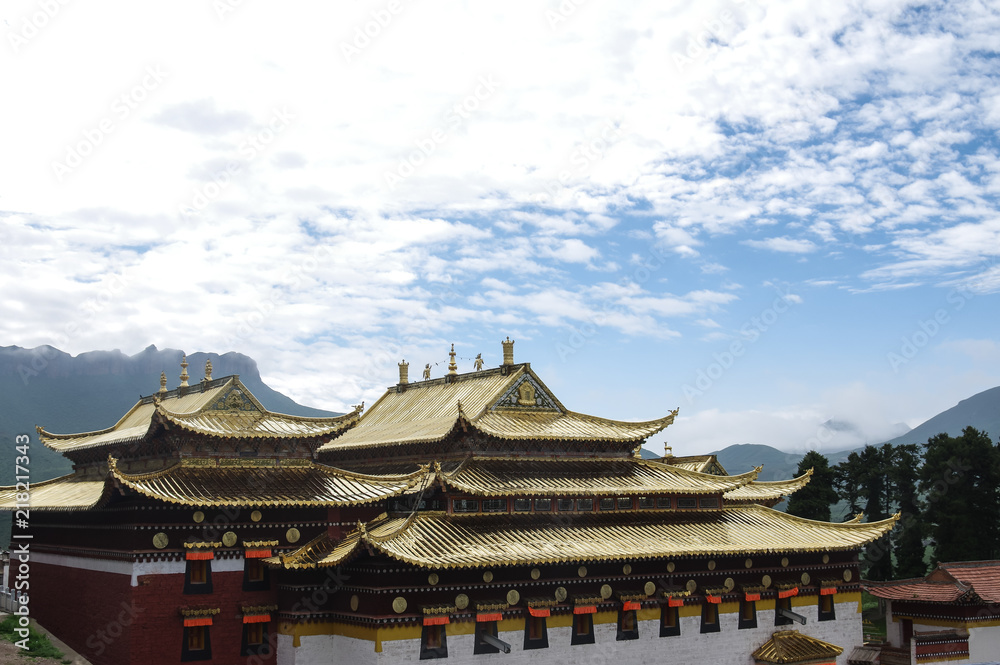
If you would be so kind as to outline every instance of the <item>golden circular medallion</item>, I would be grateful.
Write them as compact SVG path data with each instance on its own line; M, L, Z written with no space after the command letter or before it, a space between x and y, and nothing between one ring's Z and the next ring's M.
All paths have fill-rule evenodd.
M530 573L531 579L535 580L539 579L541 574L539 569L537 568L533 568Z
M492 571L485 571L483 574L482 579L483 577L484 582L488 583L492 581L494 577Z
M765 574L762 578L762 585L766 588L770 587L772 580L770 576Z
M624 564L622 571L624 575L628 575L632 573L632 568L630 564Z
M258 510L253 510L250 517L253 522L258 522L260 521L262 517L262 513Z
M163 549L168 545L169 539L166 533L162 532L154 534L152 541L154 545L157 549Z
M789 561L787 557L782 557L781 562L782 567L786 567L789 565Z
M428 577L428 583L432 586L439 584L439 575L436 573L431 573Z
M352 611L357 611L359 606L359 599L358 595L352 595L350 602L350 607Z
M587 576L587 570L586 566L580 566L578 569L578 576L582 578Z
M300 539L301 535L297 528L291 527L286 532L286 540L290 543L295 543Z
M749 569L753 567L753 563L752 559L748 558L744 561L745 568Z
M713 570L716 568L716 564L715 560L710 560L707 565L707 566L709 570Z
M600 594L603 599L606 600L610 598L612 594L612 589L610 585L604 584L600 589Z
M468 596L465 594L459 594L455 600L455 605L457 609L462 610L466 609L468 606L470 601Z
M735 586L735 580L731 577L726 579L724 583L724 587L729 591L733 590Z
M801 581L803 585L807 585L810 583L811 577L808 572L804 572L801 576Z
M227 547L231 547L236 544L237 540L237 536L233 531L228 531L223 535L222 540L223 544Z
M650 596L654 594L656 590L656 586L654 582L648 581L644 586L644 591L645 595Z
M843 574L843 579L844 577L845 582L850 582L852 579L853 575L851 570L845 570Z
M520 593L516 590L509 590L506 597L508 605L517 605L520 599Z
M405 611L407 607L407 602L405 598L401 596L394 598L392 605L393 610L397 613L401 613Z
M686 583L686 589L687 589L689 593L693 593L697 588L697 583L694 579L690 580Z
M674 562L669 562L666 567L668 572L674 572L675 568L676 567Z
M560 603L565 601L568 595L567 590L563 587L558 587L555 591L555 599Z
M822 558L822 561L824 564L828 564L830 560L829 554L824 554Z
M192 516L193 521L196 523L200 523L204 521L205 515L203 511L195 511Z

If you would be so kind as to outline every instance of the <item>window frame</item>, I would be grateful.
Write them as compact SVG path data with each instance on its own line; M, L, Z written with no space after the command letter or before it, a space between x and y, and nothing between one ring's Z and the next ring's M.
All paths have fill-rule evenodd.
M210 624L200 626L184 626L182 636L182 643L181 662L187 662L207 660L212 660ZM191 644L197 634L201 636L201 648L191 648Z
M269 622L257 622L255 623L244 623L241 640L241 656L266 656L270 655L269 631L268 626ZM260 642L250 642L250 632L260 630Z
M186 561L183 594L188 595L211 594L213 590L211 559L188 559ZM196 570L200 568L204 574L204 581L198 582L194 582ZM203 577L198 574L198 578Z
M826 595L820 594L818 604L818 621L836 621L835 597L832 593ZM829 609L824 609L824 602L829 602Z
M440 624L436 625L423 625L421 635L420 660L446 658L448 657L447 636L447 624ZM431 635L436 637L437 646L429 646Z
M781 626L790 625L793 623L792 619L782 616L779 612L780 609L785 609L789 611L793 611L791 602L792 598L791 596L784 598L775 597L775 619L774 626Z
M243 591L265 591L270 589L270 580L268 566L266 566L261 558L252 558L244 558L244 572L242 586ZM251 567L260 567L261 576L259 579L251 578Z
M571 645L590 644L595 644L595 634L593 620L593 614L585 613L587 614L574 614L571 636Z
M744 597L740 602L739 615L739 629L753 629L758 627L758 623L756 605L756 601L752 600L748 600ZM746 614L752 614L752 618L747 618Z
M495 638L499 639L498 628L498 621L477 621L474 634L474 655L485 654L501 653L499 648L482 640L482 635L487 634Z
M547 617L534 617L530 613L526 613L525 618L525 626L523 650L527 650L548 648ZM531 638L531 624L541 623L541 633L540 637Z
M637 615L637 610L625 610L624 607L619 607L618 614L616 641L635 640L639 639L639 623ZM630 619L631 628L626 628L626 621Z
M705 601L702 606L701 633L708 633L721 632L721 615L718 604Z
M661 605L660 628L660 637L680 636L681 630L679 611L680 607L672 607L667 602Z

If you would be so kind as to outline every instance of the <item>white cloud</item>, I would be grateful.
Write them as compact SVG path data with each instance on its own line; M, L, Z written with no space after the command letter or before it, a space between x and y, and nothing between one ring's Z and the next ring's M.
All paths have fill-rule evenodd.
M797 239L785 237L774 237L763 240L746 240L741 242L751 247L785 253L796 253L801 254L813 252L817 249L817 245L806 239Z

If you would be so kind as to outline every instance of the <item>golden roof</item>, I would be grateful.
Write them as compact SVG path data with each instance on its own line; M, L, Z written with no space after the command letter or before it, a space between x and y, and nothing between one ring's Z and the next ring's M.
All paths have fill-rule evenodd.
M821 662L829 662L835 659L843 652L843 648L800 633L796 630L784 630L775 632L769 640L753 652L752 656L758 663L781 664Z
M408 475L398 476L378 476L353 473L310 462L306 465L258 467L192 466L181 463L160 471L142 474L127 474L118 469L115 459L110 459L111 475L121 484L140 494L169 503L196 506L338 506L366 503L397 495L409 489L419 489L429 474L426 468Z
M632 458L574 460L551 460L496 458L469 458L453 471L438 473L443 484L460 491L482 496L595 496L653 494L711 494L738 491L756 478L757 470L738 476L717 476L692 472L655 461Z
M717 511L675 511L574 515L570 522L555 514L449 515L438 512L415 513L406 518L393 518L383 515L350 534L341 544L324 546L321 557L298 551L285 558L299 567L338 565L363 544L392 558L426 568L459 568L633 559L647 559L683 556L739 554L764 554L855 549L889 532L898 516L877 523L841 524L811 521L753 504L730 506Z
M105 480L84 479L83 474L72 474L41 482L30 484L30 510L83 510L95 507L105 494ZM17 498L18 491L16 486L0 487L0 510L17 510Z
M724 498L728 501L745 501L759 503L779 500L784 497L792 494L810 482L813 470L809 469L806 473L797 478L779 481L755 481L741 486L724 494Z
M589 441L640 442L673 422L676 411L663 418L645 422L614 421L569 411L556 399L527 364L522 364L419 382L390 388L359 420L356 426L320 448L323 452L367 447L411 443L428 443L442 440L457 427L469 426L482 433L504 439L551 439Z
M719 463L716 455L712 454L705 455L679 456L670 455L666 455L658 460L663 463L693 471L715 475L729 475L723 466Z
M236 375L187 387L183 393L178 389L140 399L114 426L98 431L70 434L55 434L38 427L39 439L48 447L61 453L106 446L135 443L142 440L160 424L177 426L194 432L221 437L316 437L336 433L354 422L359 415L357 411L341 416L322 418L309 418L276 414L267 411L241 382Z

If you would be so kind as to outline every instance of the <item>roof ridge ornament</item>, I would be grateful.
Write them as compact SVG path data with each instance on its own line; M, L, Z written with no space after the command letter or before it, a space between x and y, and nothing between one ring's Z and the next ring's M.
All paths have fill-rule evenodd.
M189 381L189 375L187 369L189 365L186 359L186 354L182 355L182 360L180 364L182 368L182 371L180 377L181 382L179 387L189 387L188 379Z
M399 370L399 385L406 385L409 383L408 378L408 369L409 365L404 359L398 364Z
M452 343L450 348L449 356L448 375L457 375L456 353L454 347L454 343Z
M507 336L506 340L501 342L503 349L503 362L502 364L506 366L514 364L513 355L513 347L515 342Z
M167 379L165 371L161 371L160 380L160 387L158 393L161 394L165 394L167 391L166 385L167 383Z
M208 382L212 381L212 373L213 369L211 360L210 358L206 360L205 371L205 376L202 382Z

